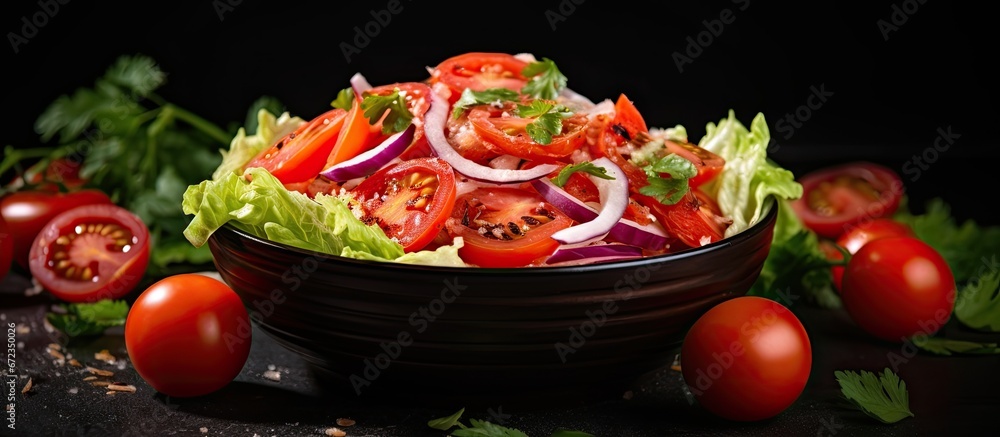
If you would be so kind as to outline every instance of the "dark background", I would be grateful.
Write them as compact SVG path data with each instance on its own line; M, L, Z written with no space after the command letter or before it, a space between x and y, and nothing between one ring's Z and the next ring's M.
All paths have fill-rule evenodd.
M799 175L824 165L857 160L878 162L903 173L905 162L933 147L938 128L951 129L962 136L913 180L914 173L903 174L912 206L918 211L926 198L944 197L958 218L1000 224L1000 216L981 207L980 198L993 190L998 154L995 142L997 84L987 65L996 54L988 14L973 6L915 0L845 5L832 2L800 2L778 5L757 0L701 2L697 5L666 3L651 7L623 1L589 0L577 5L570 0L550 1L493 3L401 1L402 10L347 61L340 43L354 44L355 26L364 27L389 1L338 2L327 11L292 2L232 1L187 3L156 1L118 5L68 1L14 54L9 33L22 33L23 21L43 9L38 2L4 2L2 28L9 37L4 52L4 143L22 147L38 146L32 123L52 100L81 86L89 86L120 54L141 53L152 56L169 75L160 95L223 126L243 120L250 103L263 94L278 97L293 114L308 118L324 110L354 72L363 72L372 84L425 79L425 67L466 51L530 52L553 59L569 79L569 87L597 101L627 93L652 126L686 125L693 140L701 137L706 122L720 120L731 108L746 125L758 111L766 116L776 143L770 156ZM735 19L679 72L672 54L680 53L728 8ZM807 103L813 85L834 93L793 130L775 124ZM877 22L894 23L899 25L886 39ZM560 13L561 21L551 21L546 12Z

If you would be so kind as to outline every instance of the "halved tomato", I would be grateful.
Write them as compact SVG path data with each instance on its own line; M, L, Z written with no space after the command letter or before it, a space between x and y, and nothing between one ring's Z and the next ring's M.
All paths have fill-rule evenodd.
M447 59L439 64L431 73L430 84L440 82L446 85L452 90L451 97L452 102L456 101L466 88L476 91L480 91L490 88L505 88L517 91L521 90L528 81L521 73L528 64L512 55L504 53L470 52Z
M655 198L639 194L632 194L640 203L649 208L652 215L662 224L669 234L679 239L681 243L689 247L696 248L723 239L728 220L724 218L713 200L699 190L691 190L678 203L671 205L662 204Z
M518 188L479 188L459 197L446 227L452 237L463 237L464 245L459 251L460 256L468 263L481 267L520 267L529 265L551 254L558 248L559 244L551 235L572 225L573 220L546 203L537 192Z
M70 302L93 302L103 299L118 299L130 293L139 283L145 272L149 257L149 231L138 217L124 208L110 204L96 204L77 207L64 212L53 218L37 236L30 250L29 266L32 276L47 290L60 299Z
M350 192L361 202L363 210L361 220L367 224L377 224L389 237L397 240L406 252L421 250L431 242L443 227L453 208L456 195L456 186L454 170L448 163L438 158L420 158L387 166L370 176Z
M899 175L894 171L884 166L869 162L853 162L820 169L802 176L799 180L803 188L803 195L790 203L793 209L807 227L821 236L836 239L841 235L863 221L892 215L898 207L904 192L904 185Z
M526 127L537 119L532 117L524 118L516 115L516 104L511 101L502 105L479 105L469 111L468 119L478 135L485 141L502 149L504 153L528 160L551 160L565 158L581 147L586 138L588 120L586 116L581 114L574 114L563 120L561 133L552 136L550 144L538 144L527 132Z
M409 147L401 154L401 159L405 160L422 157L431 156L429 145L424 135L423 118L430 106L430 96L431 90L428 85L418 82L405 82L385 85L375 87L362 94L366 95L387 96L398 90L403 97L416 125L413 139ZM370 131L378 137L389 136L381 134L382 124L382 119L377 123L370 126Z
M285 184L289 184L306 181L315 176L325 168L324 164L338 142L338 137L344 125L347 112L341 109L333 109L300 126L293 132L280 139L271 147L261 152L248 163L245 168L261 167L267 170L280 181Z

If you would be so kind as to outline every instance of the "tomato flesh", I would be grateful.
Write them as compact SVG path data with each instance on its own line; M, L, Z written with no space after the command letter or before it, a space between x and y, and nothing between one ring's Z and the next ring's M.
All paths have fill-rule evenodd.
M15 262L26 271L29 267L29 258L31 247L36 237L54 217L63 212L79 206L95 204L111 204L110 198L104 193L98 190L90 189L85 189L70 193L59 193L48 191L19 191L5 195L0 202L0 214L7 223L10 231L13 247Z
M284 184L291 184L309 180L323 170L326 157L334 150L348 114L343 109L335 108L313 119L279 140L272 146L262 151L247 164L245 168L262 167Z
M793 404L803 391L811 373L812 355L810 339L802 323L791 311L776 301L754 296L744 296L725 301L708 310L695 322L686 335L681 348L681 367L684 380L702 407L721 417L738 421L758 421L776 416Z
M453 103L466 88L476 91L482 91L489 88L505 88L517 91L521 90L528 81L521 73L528 63L517 58L512 55L504 53L470 52L447 59L439 64L432 73L430 79L431 83L441 82L446 85L452 90L451 99Z
M451 213L456 195L455 175L450 165L438 158L420 158L385 167L369 177L351 192L361 203L363 210L362 221L368 224L376 224L391 238L397 239L405 251L410 252L420 250L433 240L443 227L445 221Z
M805 175L799 181L803 187L803 196L791 203L793 209L807 227L823 237L835 239L862 221L893 215L898 207L903 194L903 184L898 174L889 168L869 162L855 162L821 169Z
M125 342L131 364L145 381L157 391L172 397L191 397L209 394L229 384L241 371L248 357L252 339L252 332L247 310L238 296L225 284L213 278L197 274L179 274L162 279L144 290L131 307L125 326Z
M463 237L464 245L459 251L460 256L468 263L481 267L523 267L539 262L556 250L560 244L550 235L573 224L573 220L546 204L537 192L516 188L478 188L458 198L451 218L447 223L448 232L454 237Z
M575 114L562 121L562 132L553 136L549 144L538 144L526 131L527 125L533 122L535 118L523 118L512 115L515 109L514 104L510 103L498 108L488 105L477 106L470 111L468 117L470 122L478 134L487 142L497 146L506 153L523 159L536 160L548 160L564 158L578 150L585 140L586 129L588 121L585 115Z
M47 290L60 299L70 302L93 302L103 299L118 299L130 293L143 277L149 258L149 236L147 228L138 217L123 208L113 205L89 205L72 209L53 218L37 236L31 248L29 266L32 276Z
M864 244L850 259L844 271L841 294L845 309L860 327L875 337L892 342L902 342L913 336L920 334L930 336L940 329L951 318L956 292L956 285L952 271L942 256L930 246L915 237L897 236L877 239Z

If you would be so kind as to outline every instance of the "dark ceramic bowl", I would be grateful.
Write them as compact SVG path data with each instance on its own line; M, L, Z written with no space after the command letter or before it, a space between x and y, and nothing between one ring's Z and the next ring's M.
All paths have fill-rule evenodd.
M486 396L494 399L529 394L591 395L605 393L620 395L637 377L668 364L690 325L714 304L746 293L759 274L770 247L777 208L773 207L757 225L733 237L699 248L662 256L584 266L504 269L435 267L364 261L319 254L253 237L227 224L208 240L220 275L242 298L257 325L281 344L303 356L334 387L370 398L375 394L438 396Z

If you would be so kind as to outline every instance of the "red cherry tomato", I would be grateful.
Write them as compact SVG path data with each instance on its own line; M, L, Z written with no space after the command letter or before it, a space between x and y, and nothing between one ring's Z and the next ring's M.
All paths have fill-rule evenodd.
M886 218L879 218L871 221L865 221L851 228L837 239L836 244L845 249L851 254L855 253L866 243L876 239L894 236L916 236L908 225ZM843 260L843 254L835 247L833 243L825 240L821 244L821 248L830 260ZM835 289L840 291L844 266L832 266L831 272Z
M956 285L952 271L942 256L929 245L914 237L886 237L871 241L861 247L851 258L844 271L841 295L845 308L855 322L866 331L879 338L894 342L900 342L919 334L931 335L940 329L951 317L956 295Z
M180 274L165 278L148 287L137 299L130 309L125 328L125 343L131 363L142 378L156 390L169 396L180 397L200 396L214 392L229 384L241 371L248 357L251 343L251 327L247 311L238 296L224 282L198 274Z
M110 198L101 191L90 189L65 194L52 191L19 191L5 195L0 202L0 214L6 222L13 239L14 260L25 270L29 269L28 262L30 248L36 236L52 218L61 213L78 206L94 204L111 204Z
M811 344L804 326L792 312L776 301L755 296L744 296L725 301L709 310L697 320L686 335L681 347L681 369L686 383L701 405L718 416L737 421L755 421L773 417L785 410L800 396L810 375L812 359Z
M70 302L95 302L102 299L118 299L130 293L144 276L149 257L149 232L145 225L136 215L119 206L106 204L80 206L64 212L53 218L37 236L30 250L29 266L32 276L47 290L60 299Z
M855 162L821 169L804 175L799 181L803 188L803 195L791 203L793 209L807 227L823 237L835 239L854 226L863 221L892 215L898 207L904 191L903 184L898 174L889 168L869 162Z

